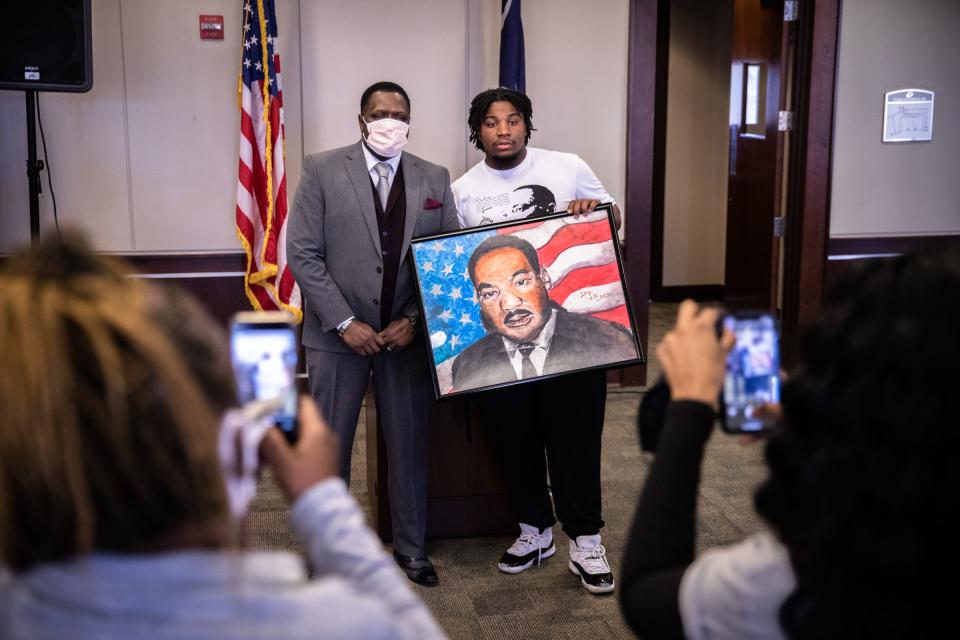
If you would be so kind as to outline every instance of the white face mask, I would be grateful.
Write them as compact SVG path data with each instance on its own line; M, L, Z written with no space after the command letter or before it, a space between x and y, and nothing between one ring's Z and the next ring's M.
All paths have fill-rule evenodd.
M370 149L379 155L387 158L397 156L407 143L408 139L409 124L391 118L384 118L369 122L365 121L367 132L365 140Z

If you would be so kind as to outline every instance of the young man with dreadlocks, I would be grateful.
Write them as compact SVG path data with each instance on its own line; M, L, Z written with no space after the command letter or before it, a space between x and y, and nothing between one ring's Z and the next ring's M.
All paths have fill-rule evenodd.
M602 515L600 476L600 453L606 394L606 377L604 371L588 371L485 392L478 409L500 457L510 499L522 533L501 558L498 567L505 573L518 574L556 553L551 527L559 519L569 540L569 567L590 593L612 593L614 581L601 541ZM483 91L472 100L469 115L470 140L486 157L451 185L461 227L467 228L565 211L581 215L613 199L587 164L576 155L528 147L532 126L532 105L528 96L502 88ZM614 203L614 214L619 227L619 210Z

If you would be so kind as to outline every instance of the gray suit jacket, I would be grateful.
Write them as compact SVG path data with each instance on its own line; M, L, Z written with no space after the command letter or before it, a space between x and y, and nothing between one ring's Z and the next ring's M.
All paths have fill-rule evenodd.
M289 215L287 235L287 258L305 301L302 339L304 346L320 350L352 353L335 332L337 325L352 316L379 330L383 261L371 181L359 141L349 146L305 156L301 178ZM412 272L406 256L412 238L458 229L448 170L404 151L401 160L406 192L406 218L397 284L393 304L394 316L419 315ZM439 208L424 209L429 199L443 204Z

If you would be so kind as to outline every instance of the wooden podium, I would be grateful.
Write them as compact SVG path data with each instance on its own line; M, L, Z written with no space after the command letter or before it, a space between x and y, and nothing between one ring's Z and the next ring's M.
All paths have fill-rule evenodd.
M468 396L435 402L431 409L428 431L428 511L427 538L511 534L516 532L517 525L510 507L498 465L482 424L473 407L474 400ZM377 411L371 387L365 397L366 450L367 456L367 490L374 518L373 526L383 541L392 539L389 499L387 489L387 458L384 439L380 433Z

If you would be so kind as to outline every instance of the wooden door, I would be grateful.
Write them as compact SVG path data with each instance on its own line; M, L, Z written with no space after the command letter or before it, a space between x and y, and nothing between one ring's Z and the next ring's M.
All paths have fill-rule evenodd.
M774 237L774 219L780 209L778 179L782 171L782 146L778 128L778 114L782 100L781 83L781 56L783 25L783 0L734 0L734 18L732 44L730 119L729 131L730 141L725 276L725 300L730 308L775 309L777 301L778 263L778 241Z

